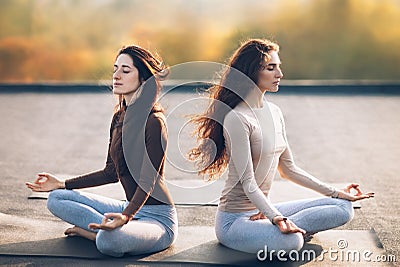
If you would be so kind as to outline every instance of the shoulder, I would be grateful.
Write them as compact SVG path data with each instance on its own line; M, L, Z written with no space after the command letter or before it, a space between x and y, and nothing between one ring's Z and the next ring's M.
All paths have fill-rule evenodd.
M149 114L146 124L146 129L149 130L161 130L166 129L166 120L164 114L161 112L153 112Z
M279 106L271 102L267 102L269 107L270 111L274 117L278 117L283 119L283 114Z
M111 128L114 128L117 124L121 122L120 117L121 119L121 114L123 113L122 110L118 110L120 111L115 112L113 115L111 122Z
M227 123L235 121L245 121L246 119L246 114L242 111L240 109L236 109L237 108L230 110L226 115L225 114L224 123Z
M267 101L269 102L267 102L271 111L273 111L277 112L282 113L280 107L274 103Z
M235 108L227 113L223 121L224 127L229 128L235 128L239 127L252 128L251 126L254 120L251 115L244 111L239 108Z

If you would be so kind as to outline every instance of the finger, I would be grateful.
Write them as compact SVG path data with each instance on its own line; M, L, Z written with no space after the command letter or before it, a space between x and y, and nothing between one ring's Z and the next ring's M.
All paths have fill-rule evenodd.
M47 177L43 176L38 176L34 183L37 183L38 184L46 182L48 179Z
M299 232L300 233L305 234L306 232L304 229L300 228L294 224L292 224L293 229L292 227L292 229L296 232L295 233Z
M113 221L108 223L107 226L110 230L114 229L120 226L121 222L121 220L113 220Z
M35 187L39 187L39 185L31 183L32 182L26 182L25 184L28 186Z
M104 216L102 220L101 225L105 225L109 220L110 219Z
M250 220L254 221L255 220L265 219L266 218L265 215L261 214L263 213L257 213L259 214L255 214L250 217Z
M353 186L353 184L348 184L350 185L347 185L345 189L349 191Z
M34 184L27 182L26 181L26 185L29 186L27 187L33 190L38 190L42 187L40 185Z
M300 233L304 235L305 233L306 235L306 231L300 228L295 228L295 232L293 233Z
M257 214L255 215L250 216L250 220L255 221L253 220L258 220L258 215Z
M370 197L374 197L375 193L375 192L362 193L362 191L360 191L359 194L356 195L366 195Z
M356 193L357 191L356 195L362 195L363 194L360 188L358 186L353 188L356 190Z
M303 229L296 227L290 227L290 230L289 228L288 233L300 233L305 234L305 231Z
M363 194L363 195L356 196L354 200L352 201L356 201L369 198L371 197L368 195Z
M347 190L351 190L353 188L357 188L359 185L360 184L353 183L349 184L346 188Z
M353 183L348 185L347 185L344 190L346 193L350 193L351 189L355 187L353 186L355 186L357 185Z
M41 182L40 181L43 179L41 177L37 177L34 182L35 183L37 184Z
M103 222L99 227L99 229L106 230L111 230L117 227L115 226L116 222L114 221L108 221L108 222L103 224Z
M287 223L284 221L279 221L278 223L279 229L280 229L282 233L288 233L289 231L289 229Z
M287 220L287 218L284 219L286 219L285 222L287 225L290 232L295 233L299 232L302 233L304 232L305 234L305 230L302 230L304 229L298 227L296 224L291 221Z
M101 229L101 225L99 224L94 223L90 223L88 226L89 228L94 230Z
M121 213L106 213L103 215L109 219L116 218L117 218L121 216Z

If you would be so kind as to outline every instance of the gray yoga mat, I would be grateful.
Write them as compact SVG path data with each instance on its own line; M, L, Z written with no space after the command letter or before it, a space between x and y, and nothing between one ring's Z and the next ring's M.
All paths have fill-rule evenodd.
M30 256L42 256L63 257L86 258L90 258L95 259L108 257L99 252L96 247L94 242L80 237L61 237L57 238L37 241L33 241L0 245L0 255Z
M213 227L197 226L185 226L180 228L180 232L179 237L173 246L163 251L150 255L127 256L117 261L125 261L131 264L138 263L138 264L153 263L186 264L233 265L252 266L256 265L281 266L297 266L305 264L308 266L347 266L348 262L353 266L365 266L369 264L362 259L359 261L350 259L351 261L339 258L335 260L325 253L330 250L335 250L340 252L344 255L354 255L355 251L361 253L368 251L371 256L384 255L385 252L375 233L371 231L358 230L354 231L350 230L332 230L318 233L310 243L307 243L299 253L299 256L304 251L311 255L310 258L306 257L295 262L290 261L283 265L283 262L274 257L271 262L269 259L262 261L258 260L256 255L235 251L223 246L216 240ZM17 256L35 256L92 259L112 260L115 261L116 259L103 255L97 251L94 242L78 237L63 237L59 238L38 241L24 242L0 245L0 255ZM373 266L385 266L387 265L377 263Z

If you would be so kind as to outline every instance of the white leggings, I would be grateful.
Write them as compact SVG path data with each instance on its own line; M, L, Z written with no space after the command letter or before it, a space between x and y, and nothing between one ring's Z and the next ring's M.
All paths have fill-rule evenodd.
M277 251L282 250L289 252L293 250L300 250L304 244L304 240L301 233L289 234L282 234L277 226L273 225L269 219L251 221L248 217L259 212L255 210L237 213L227 212L218 210L216 216L216 223L215 228L217 237L220 243L230 248L241 251L251 253L256 253L267 246L268 251L274 250ZM324 197L323 198L299 200L275 204L274 206L281 212L283 216L287 217L299 227L310 233L314 233L334 228L342 225L348 222L353 218L354 214L351 202L346 200Z

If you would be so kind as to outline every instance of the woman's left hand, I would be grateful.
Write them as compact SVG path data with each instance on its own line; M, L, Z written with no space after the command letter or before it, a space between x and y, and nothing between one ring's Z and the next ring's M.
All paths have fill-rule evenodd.
M364 193L363 193L359 187L359 185L353 183L349 185L346 188L340 191L339 192L337 198L345 199L351 201L357 201L363 199L374 197L374 192ZM350 191L353 189L356 191L355 194L354 194Z
M110 231L114 229L124 225L125 224L127 219L126 215L119 213L105 213L102 221L101 224L91 223L88 226L90 229L95 230L101 229Z
M251 216L250 217L249 219L253 221L258 220L267 219L267 218L262 212L258 212L258 213Z

